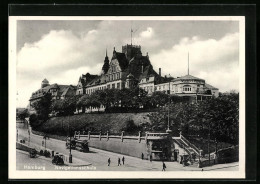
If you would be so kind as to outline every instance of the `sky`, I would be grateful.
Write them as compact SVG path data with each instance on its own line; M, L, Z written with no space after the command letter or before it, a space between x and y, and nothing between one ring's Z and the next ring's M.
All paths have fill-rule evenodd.
M46 78L52 85L54 83L71 85L76 85L80 76L88 72L92 74L101 74L101 70L107 49L109 59L111 59L113 48L118 52L122 52L122 45L131 44L131 26L133 30L132 41L133 45L141 45L143 55L148 54L154 69L158 73L160 67L162 71L162 75L170 75L173 77L179 77L187 75L188 61L188 52L189 54L189 67L190 75L205 79L208 84L218 88L222 92L233 90L239 91L239 21L223 21L157 20L102 20L17 20L17 57L16 69L17 77L16 81L17 85L17 107L25 107L29 104L29 99L32 93L40 88L42 79Z

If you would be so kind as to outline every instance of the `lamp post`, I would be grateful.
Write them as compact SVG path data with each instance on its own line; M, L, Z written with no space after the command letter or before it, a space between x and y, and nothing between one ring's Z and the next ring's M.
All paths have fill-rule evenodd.
M45 151L46 149L46 140L47 136L46 133L43 137L43 138L45 141Z
M18 143L18 128L17 131L17 135L16 140Z
M218 143L216 137L215 140L215 158L214 163L217 158L217 154L218 150L217 145Z
M69 133L70 141L70 145L69 158L69 163L72 163L72 159L71 148L71 138L70 125L70 114L68 118L69 122L68 124L69 128Z
M169 92L168 96L169 94L168 99L168 127L166 131L166 133L170 133L173 131L171 130L170 129L170 116L169 118L170 112L170 81L169 83Z
M209 128L208 137L208 150L209 162L209 166L210 164L210 122L208 122L208 130Z
M28 134L29 138L28 145L30 145L30 132L28 128Z

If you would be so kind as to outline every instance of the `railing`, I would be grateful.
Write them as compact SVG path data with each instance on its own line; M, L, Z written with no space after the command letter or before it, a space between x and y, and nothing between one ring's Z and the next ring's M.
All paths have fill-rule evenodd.
M108 131L107 133L102 135L100 131L98 134L94 132L94 136L90 130L87 135L83 134L80 134L80 132L75 131L74 138L81 139L79 138L84 138L89 140L93 138L98 138L99 140L104 139L108 140L107 141L111 138L117 139L121 139L123 143L124 138L125 139L127 139L138 140L140 144L141 140L147 140L147 136L143 137L141 137L141 133L140 131L138 136L126 136L124 135L124 131L121 132L121 135L109 135Z
M190 146L198 156L200 153L199 149L193 144L188 141L185 137L181 135L181 139L185 142L187 142L185 143L189 145L187 146Z
M182 148L190 155L191 155L191 153L189 149L187 148L190 148L186 145L183 144L187 144L182 141L184 140L178 139L174 139L177 144Z

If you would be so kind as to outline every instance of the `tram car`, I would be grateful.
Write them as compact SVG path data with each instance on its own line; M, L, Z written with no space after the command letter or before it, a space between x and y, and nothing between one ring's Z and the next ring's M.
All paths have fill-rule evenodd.
M89 152L88 141L86 140L78 140L75 138L71 138L71 149L77 150L83 152ZM66 144L66 148L69 149L70 147L70 138L67 138Z

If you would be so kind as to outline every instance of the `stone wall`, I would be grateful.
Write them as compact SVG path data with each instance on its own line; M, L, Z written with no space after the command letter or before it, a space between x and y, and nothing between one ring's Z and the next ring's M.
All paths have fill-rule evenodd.
M147 155L147 149L146 142L145 138L141 138L137 136L112 136L106 137L108 136L91 135L89 140L88 136L80 136L80 139L87 139L89 143L89 147L92 147L100 149L118 153L127 155L141 158L142 152L144 155L144 159L146 159L150 156Z

